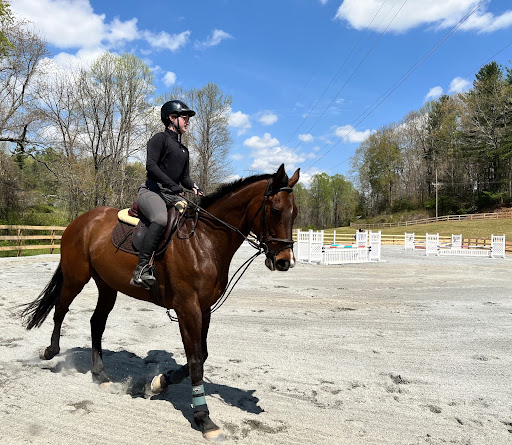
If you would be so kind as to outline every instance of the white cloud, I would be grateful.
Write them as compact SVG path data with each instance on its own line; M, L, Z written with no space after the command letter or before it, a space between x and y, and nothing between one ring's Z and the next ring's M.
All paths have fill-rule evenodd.
M308 133L309 134L299 134L299 137L298 137L301 142L312 142L314 139L312 135Z
M436 86L432 88L431 88L425 97L425 101L434 100L440 97L443 93L443 88L440 86Z
M228 113L228 122L229 126L233 127L238 129L238 135L244 134L247 130L251 128L250 118L249 115L242 113L241 111L233 112L229 108Z
M39 31L49 43L59 48L98 47L108 32L104 22L105 16L95 14L88 0L17 0L11 4L12 11L19 17L23 17L32 22L35 29Z
M259 122L266 126L269 126L275 124L278 120L278 116L275 114L271 112L264 112L258 119Z
M501 15L496 17L492 13L486 12L478 12L472 15L460 28L464 30L475 30L481 33L488 33L503 29L509 28L512 24L512 9L511 11L507 11Z
M113 44L121 43L125 41L129 42L135 40L139 37L137 26L138 19L134 18L125 22L121 22L117 17L107 26L108 31L107 40Z
M439 28L450 28L457 24L462 18L473 10L480 0L431 0L427 2L423 0L408 0L405 4L401 2L383 2L379 0L344 0L338 9L335 18L346 22L355 29L364 29L369 26L373 30L381 32L389 25L387 30L393 32L403 32L419 26L433 26ZM485 10L491 6L491 2L486 2L459 28L466 30L475 30L479 32L490 32L510 27L512 23L512 10L497 16Z
M188 43L191 32L189 31L185 31L179 34L174 34L172 35L164 31L159 32L161 33L156 34L149 31L143 31L142 34L146 40L153 48L158 49L165 49L169 50L173 52L177 51Z
M195 48L207 48L219 45L223 40L230 39L234 37L232 35L222 30L215 29L209 37L204 41L195 43Z
M60 49L79 48L85 49L102 48L113 49L122 47L124 43L140 39L145 39L153 49L166 49L174 52L186 45L189 41L190 31L172 35L164 31L156 33L146 30L140 31L137 26L138 21L135 17L125 22L116 17L109 23L105 21L106 17L104 14L95 14L89 0L17 0L10 6L16 16L29 20L34 28L52 45Z
M166 87L169 87L175 84L176 82L177 77L175 73L173 72L167 71L163 78L163 81Z
M354 143L360 143L366 140L374 131L368 129L364 131L358 131L351 125L345 125L336 128L335 131L336 136L342 138L343 142Z
M245 140L243 144L248 147L258 149L265 149L273 147L279 145L279 141L275 138L272 137L270 133L265 133L263 137L253 136Z
M240 153L236 153L231 155L231 159L238 161L244 159L244 155L243 155Z
M251 157L254 159L250 167L251 170L261 171L265 173L272 173L276 171L280 165L284 163L287 171L291 172L295 171L297 165L299 165L305 161L306 157L302 154L293 152L290 148L274 146L275 147L260 147L251 151Z
M72 54L64 52L62 52L53 57L53 63L59 67L66 70L71 70L90 67L94 61L95 61L102 55L107 51L99 46L98 48L84 49L79 50L76 54Z
M456 77L451 81L448 93L459 93L463 92L468 91L471 85L471 82L465 79L460 77Z

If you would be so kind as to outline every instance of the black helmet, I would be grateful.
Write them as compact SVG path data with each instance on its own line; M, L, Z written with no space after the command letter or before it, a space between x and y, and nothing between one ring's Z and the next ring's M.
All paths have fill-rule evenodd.
M165 103L161 108L161 121L167 126L170 124L169 117L170 114L182 115L186 115L192 117L197 113L191 109L183 102L179 100L172 100Z

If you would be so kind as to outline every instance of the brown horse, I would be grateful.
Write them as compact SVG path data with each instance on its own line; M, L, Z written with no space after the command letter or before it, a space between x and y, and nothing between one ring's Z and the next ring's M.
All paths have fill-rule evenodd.
M54 327L49 346L41 352L41 358L48 361L60 352L59 342L63 320L71 303L92 277L96 283L99 294L97 305L91 319L92 353L92 373L94 381L101 384L109 382L102 358L102 337L108 316L115 304L118 291L135 298L175 310L188 363L179 369L154 377L151 388L158 393L171 384L180 383L187 375L191 377L194 420L205 438L213 440L224 439L221 430L211 421L204 396L203 379L203 367L208 355L207 338L211 314L210 309L221 297L227 286L230 262L246 236L252 231L266 254L265 264L271 270L285 271L294 265L292 228L297 212L292 189L299 179L299 169L289 179L282 164L275 174L254 176L222 186L216 193L201 198L199 218L183 218L180 230L184 233L193 233L192 237L175 237L166 250L155 261L156 274L159 279L157 293L129 285L130 278L138 257L116 249L111 240L113 228L118 222L117 209L106 207L95 208L72 221L62 235L60 263L52 279L36 300L26 306L22 314L27 329L40 326L55 306Z

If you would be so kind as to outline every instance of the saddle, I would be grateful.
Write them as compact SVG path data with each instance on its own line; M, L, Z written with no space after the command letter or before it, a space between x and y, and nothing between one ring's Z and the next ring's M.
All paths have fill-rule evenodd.
M119 250L132 254L137 255L143 243L144 237L150 222L139 210L136 200L130 208L124 209L118 212L118 223L114 228L112 234L112 244ZM179 201L174 205L168 208L168 212L167 225L161 237L156 251L156 255L163 253L166 249L176 231L181 216L186 207L186 201Z

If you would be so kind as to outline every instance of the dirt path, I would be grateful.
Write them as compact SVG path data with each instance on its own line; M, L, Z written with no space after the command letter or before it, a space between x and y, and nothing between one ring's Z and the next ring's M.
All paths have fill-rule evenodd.
M512 444L512 259L456 258L428 258L422 253L384 245L381 263L334 266L300 265L286 273L268 272L260 258L251 266L224 306L213 317L209 340L210 356L205 366L207 399L213 420L223 428L230 444ZM188 380L162 395L152 396L147 387L151 377L186 361L176 323L171 323L162 309L121 295L108 323L104 338L106 368L115 384L109 391L93 385L90 372L90 341L89 320L97 298L94 285L90 283L73 304L64 324L61 354L47 362L39 360L38 351L48 345L53 325L51 318L38 330L25 331L10 310L14 305L33 300L48 282L57 266L58 256L45 255L36 257L0 259L3 280L0 295L0 435L3 444L184 444L204 442L199 432L191 426L190 385ZM253 252L244 246L235 257L234 266Z

